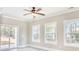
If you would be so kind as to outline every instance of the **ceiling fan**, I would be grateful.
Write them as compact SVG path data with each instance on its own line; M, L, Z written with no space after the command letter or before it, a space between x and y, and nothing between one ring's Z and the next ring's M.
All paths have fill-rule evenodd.
M42 10L41 8L36 9L36 7L32 7L32 9L31 10L25 9L24 10L29 12L30 13L25 13L24 16L31 14L33 15L33 17L34 19L36 15L46 16L44 15L46 14L40 13L38 12Z

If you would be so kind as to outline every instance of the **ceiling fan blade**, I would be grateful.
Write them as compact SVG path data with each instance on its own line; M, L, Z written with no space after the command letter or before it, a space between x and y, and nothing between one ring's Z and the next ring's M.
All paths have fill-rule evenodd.
M24 9L25 11L32 12L30 10Z
M75 7L70 7L67 9L73 9Z
M45 16L45 14L41 13L35 13L43 16Z
M28 13L24 14L24 17L26 15L33 14L31 13Z
M43 9L40 8L36 10L36 13L41 10Z

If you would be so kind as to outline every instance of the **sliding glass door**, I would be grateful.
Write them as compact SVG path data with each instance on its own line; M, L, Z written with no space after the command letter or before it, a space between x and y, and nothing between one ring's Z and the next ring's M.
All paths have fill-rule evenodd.
M10 44L9 42L10 48L18 47L17 46L17 28L15 27L10 27L10 34L9 38Z
M8 32L7 34L8 28L2 25L1 26L1 38L0 42L1 44L1 48L7 48L9 44L9 36L8 38L9 34Z
M0 47L1 49L6 48L13 48L17 46L17 29L18 28L7 25L0 25L0 35L1 33L0 38Z

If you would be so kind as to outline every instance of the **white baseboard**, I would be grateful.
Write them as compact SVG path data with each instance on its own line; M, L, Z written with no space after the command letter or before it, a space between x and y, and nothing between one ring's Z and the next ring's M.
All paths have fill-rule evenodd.
M62 51L60 50L49 48L47 48L42 46L38 46L30 44L28 45L31 47L32 47L44 50L51 51Z
M48 48L43 46L39 46L30 44L25 44L27 45L22 45L15 48L23 48L30 47L43 50L46 51L62 51L60 50L55 49L51 48Z
M30 45L28 44L24 45L18 46L18 48L24 48Z

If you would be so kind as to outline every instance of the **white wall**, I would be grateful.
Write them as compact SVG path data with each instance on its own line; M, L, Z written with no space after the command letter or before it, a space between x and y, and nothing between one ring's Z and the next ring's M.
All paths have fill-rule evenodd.
M76 11L74 11L69 13L61 14L63 15L54 16L47 18L39 20L33 21L29 23L29 37L30 35L29 40L29 44L36 46L45 47L53 49L56 48L54 49L67 50L79 50L79 48L75 47L68 46L64 46L64 23L63 25L64 20L70 20L74 19L79 18L79 10ZM57 43L58 41L57 45L52 44L48 44L44 43L44 24L50 22L52 22L55 21L57 22ZM40 24L41 28L41 33L40 31L41 35L40 39L41 37L40 42L41 43L38 43L32 42L32 29L31 31L32 27L33 24Z

